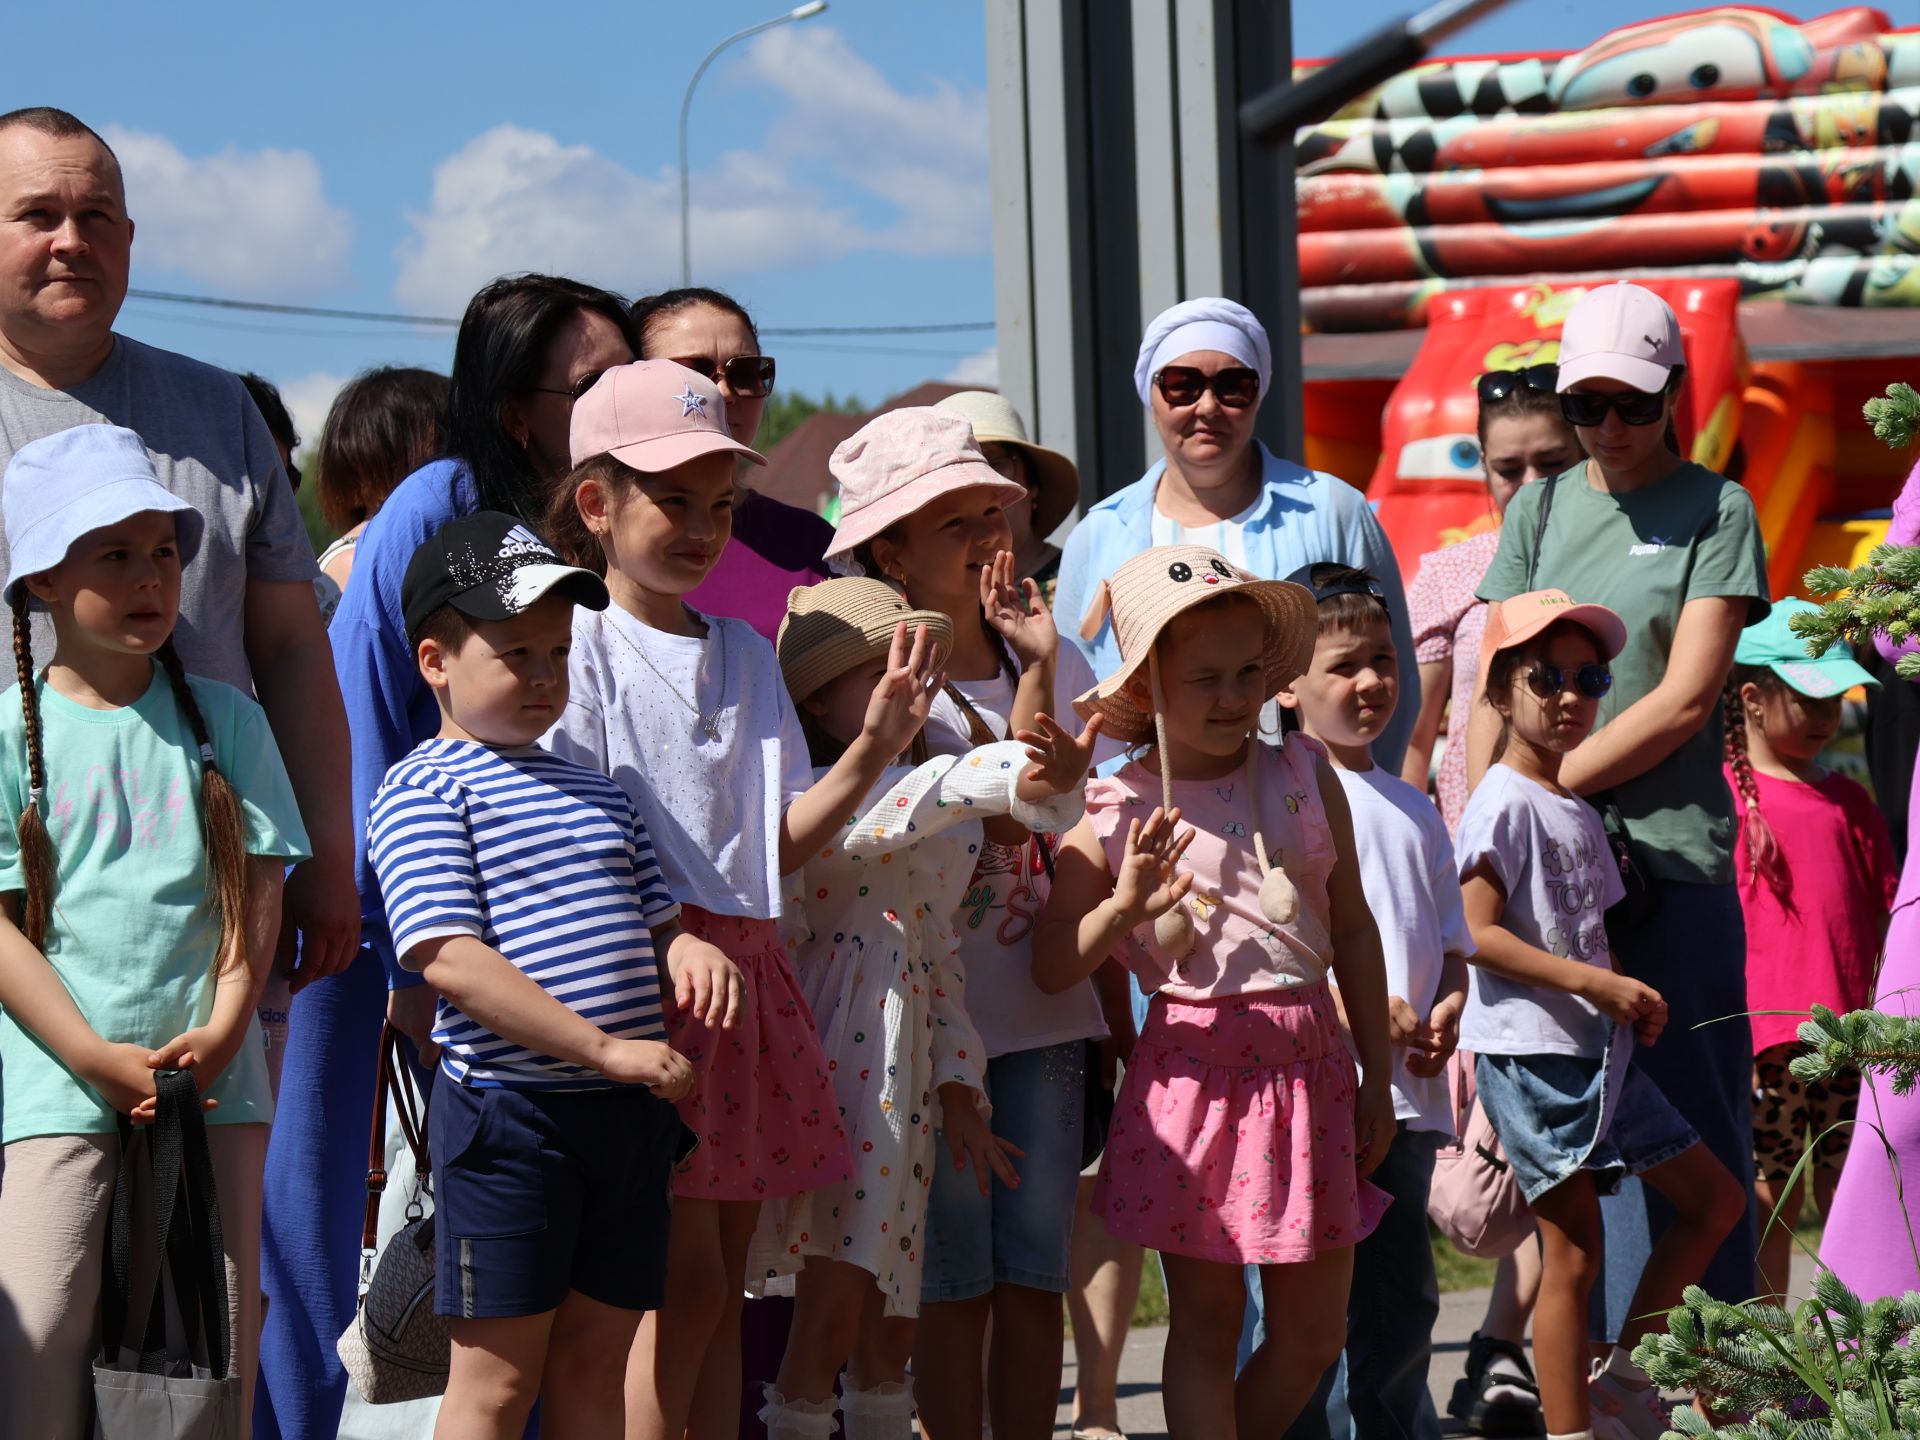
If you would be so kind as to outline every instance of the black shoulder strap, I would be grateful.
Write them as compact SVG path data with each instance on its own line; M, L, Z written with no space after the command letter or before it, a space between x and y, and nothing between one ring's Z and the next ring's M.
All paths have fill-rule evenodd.
M1545 477L1541 483L1544 487L1533 537L1532 549L1528 561L1525 590L1530 592L1536 588L1535 581L1539 565L1542 545L1558 479L1557 475Z

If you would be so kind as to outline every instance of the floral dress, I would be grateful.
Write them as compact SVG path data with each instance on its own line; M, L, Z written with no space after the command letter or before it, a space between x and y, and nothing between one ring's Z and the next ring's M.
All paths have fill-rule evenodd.
M1076 824L1084 809L1079 791L1034 807L1015 799L1014 784L1030 762L1021 742L999 742L884 776L862 809L802 870L786 877L789 895L783 922L795 972L815 1018L855 1166L849 1180L765 1204L748 1261L749 1288L757 1294L791 1293L793 1277L809 1254L826 1257L871 1271L885 1296L887 1315L917 1316L921 1291L922 1237L934 1165L940 1163L938 1087L951 1081L969 1088L984 1115L985 1049L966 1011L956 921L982 842L980 820L1005 813L1034 831L1059 832Z

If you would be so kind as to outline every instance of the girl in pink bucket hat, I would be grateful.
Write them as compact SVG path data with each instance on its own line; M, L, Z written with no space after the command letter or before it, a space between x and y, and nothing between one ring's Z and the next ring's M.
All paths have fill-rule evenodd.
M1387 1198L1365 1180L1393 1139L1383 955L1359 876L1345 795L1319 744L1297 733L1270 747L1256 733L1263 703L1308 667L1318 631L1314 596L1291 582L1256 580L1204 546L1155 547L1126 562L1096 592L1082 633L1111 621L1124 663L1075 703L1082 716L1103 715L1107 734L1137 746L1119 772L1088 784L1087 817L1067 836L1034 946L1034 978L1044 990L1075 984L1110 956L1122 958L1152 998L1117 1104L1094 1204L1113 1235L1162 1252L1172 1311L1164 1380L1170 1434L1180 1437L1280 1433L1302 1409L1342 1349L1354 1244L1374 1229ZM1258 1348L1235 1384L1247 1264L1259 1265L1268 1314L1296 1322ZM1328 980L1333 976L1367 1079L1358 1081Z
M1062 1347L1061 1295L1068 1289L1074 1205L1087 1137L1086 1048L1130 1016L1122 972L1115 968L1103 992L1086 982L1050 996L1031 980L1032 927L1048 888L1049 850L1022 827L999 818L988 822L961 926L961 967L968 977L969 1007L989 1056L986 1079L997 1131L1026 1152L1017 1187L996 1183L986 1195L948 1164L936 1165L929 1205L921 1316L913 1366L917 1402L932 1434L978 1434L988 1405L979 1360L991 1317L993 1427L1006 1434L1035 1433L1050 1424L1056 1407ZM1040 713L1065 714L1080 681L1062 687L1056 675L1063 647L1035 583L1014 575L1013 535L1004 509L1026 493L988 464L964 415L911 407L878 416L836 449L830 464L843 498L840 525L826 555L830 565L887 581L913 605L947 615L954 631L946 686L934 703L925 734L933 754L957 754L1037 728Z

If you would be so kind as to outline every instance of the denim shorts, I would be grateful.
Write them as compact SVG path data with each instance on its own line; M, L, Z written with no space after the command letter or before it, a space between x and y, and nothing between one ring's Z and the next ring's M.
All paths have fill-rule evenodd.
M927 1218L922 1304L962 1301L989 1293L998 1284L1014 1284L1063 1295L1068 1287L1070 1243L1082 1149L1085 1108L1085 1042L1076 1040L1038 1049L1013 1052L988 1060L985 1088L993 1105L991 1130L1026 1153L1013 1162L1021 1183L1010 1189L994 1179L988 1195L981 1195L973 1171L955 1171L943 1140L938 1147Z
M1584 1170L1594 1173L1602 1194L1613 1189L1624 1175L1639 1175L1683 1153L1699 1141L1699 1135L1632 1059L1632 1032L1618 1030L1606 1058L1550 1054L1477 1056L1475 1075L1479 1096L1528 1202Z
M637 1086L557 1093L463 1086L441 1071L436 1078L429 1123L436 1213L436 1312L457 1318L509 1318L555 1310L572 1290L619 1309L657 1310L664 1301L672 1173L684 1131L675 1108Z

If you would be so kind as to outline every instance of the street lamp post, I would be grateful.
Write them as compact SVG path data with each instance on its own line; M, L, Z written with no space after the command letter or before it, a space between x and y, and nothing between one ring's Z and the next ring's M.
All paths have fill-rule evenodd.
M690 209L690 191L687 135L690 106L699 80L714 60L729 46L754 35L786 23L801 21L820 14L828 8L827 0L810 0L791 11L748 27L720 41L704 58L694 72L686 89L680 113L679 134L680 225L682 286L691 286Z

